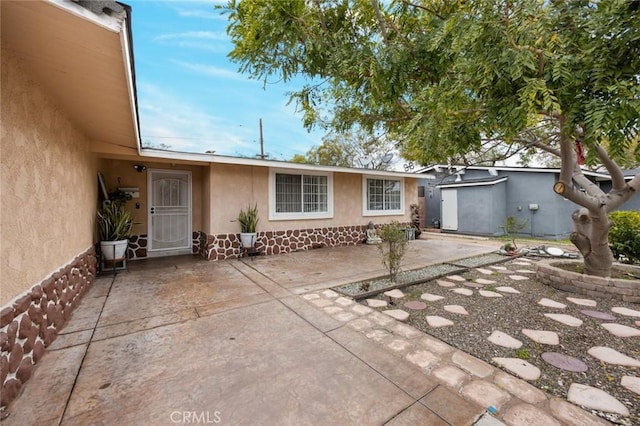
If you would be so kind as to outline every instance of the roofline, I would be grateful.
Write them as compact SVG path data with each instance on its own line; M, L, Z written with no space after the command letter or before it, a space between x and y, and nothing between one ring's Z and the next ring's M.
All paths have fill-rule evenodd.
M524 167L502 166L470 166L452 165L452 166L440 164L433 164L435 165L428 166L418 170L415 173L421 174L426 173L436 168L453 169L457 171L468 169L469 170L496 170L503 171L526 172L555 173L561 173L561 168L538 168ZM593 177L607 179L611 179L611 176L605 173L594 172L586 170L582 170L584 174ZM628 176L624 177L628 179Z
M135 67L135 61L133 45L133 38L131 16L132 12L132 8L130 5L120 2L116 2L124 8L126 14L124 30L127 34L121 34L121 40L125 54L125 62L127 66L125 70L129 84L130 99L135 129L136 139L136 145L139 153L140 152L142 145L140 130L140 125L137 92L137 83Z
M444 184L436 185L436 188L454 188L465 187L486 186L490 186L507 181L509 177L505 176L505 177L490 181L471 182L467 181L456 182Z
M161 150L148 148L144 148L140 150L140 157L152 159L155 158L169 160L199 162L203 163L222 164L241 165L295 170L303 170L323 172L330 172L373 175L379 176L400 177L418 179L415 173L411 173L381 170L354 168L331 166L296 163L278 160L268 160L240 157L227 156L203 153L197 153L173 151Z

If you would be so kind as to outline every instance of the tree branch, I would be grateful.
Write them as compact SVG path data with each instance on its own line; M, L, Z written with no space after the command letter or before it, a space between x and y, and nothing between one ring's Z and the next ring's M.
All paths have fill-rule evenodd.
M384 21L383 23L383 18L380 12L378 1L379 0L371 0L375 13L378 23L379 23L382 36L385 43L386 45L388 42L387 31Z
M622 190L625 186L625 182L624 175L621 168L610 158L604 149L598 144L596 147L596 151L603 164L609 173L612 179L612 190Z

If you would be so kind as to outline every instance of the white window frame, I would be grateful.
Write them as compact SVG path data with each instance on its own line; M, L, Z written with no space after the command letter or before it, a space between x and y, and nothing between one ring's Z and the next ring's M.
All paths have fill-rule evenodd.
M404 215L404 178L400 178L370 175L363 175L362 186L362 206L363 216L383 216ZM400 208L392 210L368 210L368 179L383 180L387 180L398 181L400 185Z
M329 219L333 218L334 205L333 192L333 173L329 172L299 170L289 169L277 169L271 168L269 175L269 220L296 220L319 219ZM305 176L322 176L327 178L327 212L295 212L281 213L276 211L276 174L281 174Z

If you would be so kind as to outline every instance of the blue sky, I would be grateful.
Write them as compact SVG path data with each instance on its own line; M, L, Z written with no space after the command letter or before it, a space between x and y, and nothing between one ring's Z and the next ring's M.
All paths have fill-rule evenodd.
M133 41L135 60L142 144L168 145L174 150L190 152L203 152L213 149L217 155L254 156L260 152L259 119L262 118L265 149L271 159L289 160L295 154L304 154L310 147L321 144L322 130L307 133L294 104L289 105L287 92L300 88L301 82L268 84L265 89L262 83L237 72L238 66L226 57L233 47L226 33L227 17L213 8L217 4L223 4L227 1L175 1L125 0L132 8Z

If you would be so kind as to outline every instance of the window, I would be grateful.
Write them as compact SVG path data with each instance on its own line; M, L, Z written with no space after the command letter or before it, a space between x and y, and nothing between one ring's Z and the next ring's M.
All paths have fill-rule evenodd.
M301 219L332 218L332 175L328 173L292 173L288 171L282 171L272 170L270 174L270 220L287 219Z
M364 215L390 215L403 214L403 184L402 180L394 179L389 179L369 177L364 177Z

